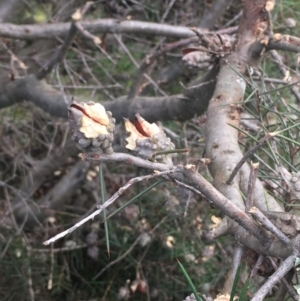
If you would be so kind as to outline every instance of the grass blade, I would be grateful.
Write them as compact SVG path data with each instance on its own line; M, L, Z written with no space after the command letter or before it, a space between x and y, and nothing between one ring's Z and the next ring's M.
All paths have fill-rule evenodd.
M233 284L231 293L230 297L230 301L234 301L234 299L236 292L237 288L237 284L238 282L241 269L241 265L239 265L237 270Z
M246 297L247 292L250 280L250 277L248 277L242 289L241 293L239 297L239 301L244 301Z
M163 179L156 182L142 191L127 202L123 205L120 207L106 218L106 220L107 220L124 209L125 207L129 205L133 202L138 199L149 191L156 186L161 183L167 180ZM105 223L105 220L104 221Z
M104 180L103 169L103 165L104 164L100 163L99 168L99 176L100 182L101 198L102 204L104 204L106 200L106 189ZM105 235L106 245L107 249L108 257L110 257L110 250L109 233L108 224L106 218L106 209L103 210L104 223Z
M177 258L178 265L179 263L180 268L186 279L195 297L197 301L205 301L205 299L199 295L192 281L187 272L183 266Z

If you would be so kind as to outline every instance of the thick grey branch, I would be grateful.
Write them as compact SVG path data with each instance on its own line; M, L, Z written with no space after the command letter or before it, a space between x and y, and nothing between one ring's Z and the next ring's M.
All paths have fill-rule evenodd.
M218 66L214 66L202 79L200 83L196 86L186 90L185 95L175 95L167 97L142 97L136 98L133 102L125 96L121 97L114 101L102 103L107 110L111 111L118 122L122 121L124 117L129 118L133 118L136 113L140 113L145 119L149 121L178 119L176 120L187 120L194 117L196 114L201 115L206 109L213 90L215 85L215 80L218 70ZM34 104L53 116L67 118L68 107L65 101L65 95L61 92L53 88L44 81L39 81L33 76L17 79L13 81L8 81L0 86L0 109L26 100L34 103ZM70 104L71 96L66 96Z
M146 35L144 34L155 35L176 38L187 38L195 35L188 27L163 24L139 21L135 21L127 20L121 21L114 19L99 19L91 21L83 21L81 24L85 30L89 31L95 34L106 33L120 33L139 34ZM16 25L8 23L2 23L0 26L0 37L4 37L18 39L34 40L35 39L54 39L58 37L64 37L68 32L70 27L70 23L41 24L33 25Z

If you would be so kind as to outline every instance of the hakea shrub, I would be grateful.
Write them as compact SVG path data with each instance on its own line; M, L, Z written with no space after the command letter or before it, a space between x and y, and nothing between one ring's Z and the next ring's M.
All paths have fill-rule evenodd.
M156 161L168 164L172 164L171 156L175 155L167 152L173 150L175 146L162 130L154 123L150 124L143 118L139 114L135 114L135 123L133 125L129 120L124 118L125 120L125 127L128 134L126 141L126 148L132 151L142 158L152 161ZM162 154L163 151L166 154Z
M105 110L105 108L99 103L90 102L84 103L83 102L79 103L73 100L69 108L69 120L71 128L73 132L72 138L76 143L77 147L83 152L93 152L97 151L102 150L103 153L109 154L113 152L112 145L114 137L115 124L115 120L112 116L111 112Z

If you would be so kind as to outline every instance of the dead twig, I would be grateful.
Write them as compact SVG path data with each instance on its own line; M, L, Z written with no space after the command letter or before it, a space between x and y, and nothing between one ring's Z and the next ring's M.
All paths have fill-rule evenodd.
M287 281L284 277L281 280L286 289L286 290L291 297L296 301L300 300L299 299L299 296L295 290ZM268 258L272 265L275 271L279 268L275 262L272 257L268 257Z
M253 296L251 300L252 301L262 301L275 284L281 280L294 266L297 255L292 254L294 255L289 256L285 261L283 261L279 268L273 273L263 285Z
M129 181L122 187L110 198L102 205L96 206L100 209L98 209L88 216L80 221L70 228L60 233L48 240L43 243L44 245L48 245L54 242L70 233L71 233L84 224L90 220L92 220L98 215L106 208L111 205L114 201L120 197L124 192L126 190L132 185L138 182L150 179L156 177L165 175L169 174L173 171L172 170L168 170L168 171L157 172L149 175L133 178Z
M254 207L252 207L249 211L250 215L255 219L259 221L265 229L269 230L272 233L280 240L284 243L286 244L290 244L290 239L275 226L258 208Z
M242 166L253 153L263 146L264 142L265 142L271 139L279 133L277 132L267 133L262 139L259 140L258 144L253 147L247 151L244 155L240 160L232 172L227 181L226 184L229 185L231 184L234 178L239 170Z
M36 73L36 78L39 79L43 79L46 75L50 73L55 66L62 61L68 50L78 30L77 29L76 22L80 20L84 15L94 4L93 2L89 1L84 5L82 9L78 9L72 16L72 22L68 33L65 39L63 44L60 48L51 59L47 62L45 66Z
M255 185L256 180L258 171L259 163L251 163L251 170L249 179L248 186L247 196L245 204L245 212L247 213L253 205L253 196Z

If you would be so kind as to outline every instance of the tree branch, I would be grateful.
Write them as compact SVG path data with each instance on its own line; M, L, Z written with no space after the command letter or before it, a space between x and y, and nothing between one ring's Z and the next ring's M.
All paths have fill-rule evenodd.
M196 35L187 27L163 24L139 21L126 20L122 21L115 19L98 19L91 21L83 21L81 24L85 30L89 31L95 34L106 33L122 33L148 35L155 35L173 38L188 38ZM9 23L0 23L0 37L4 37L9 38L25 40L48 39L55 39L58 37L64 37L68 32L70 27L70 23L41 24L33 25L17 25ZM229 34L236 31L237 27L231 27L231 28L218 31L220 33L225 32Z

